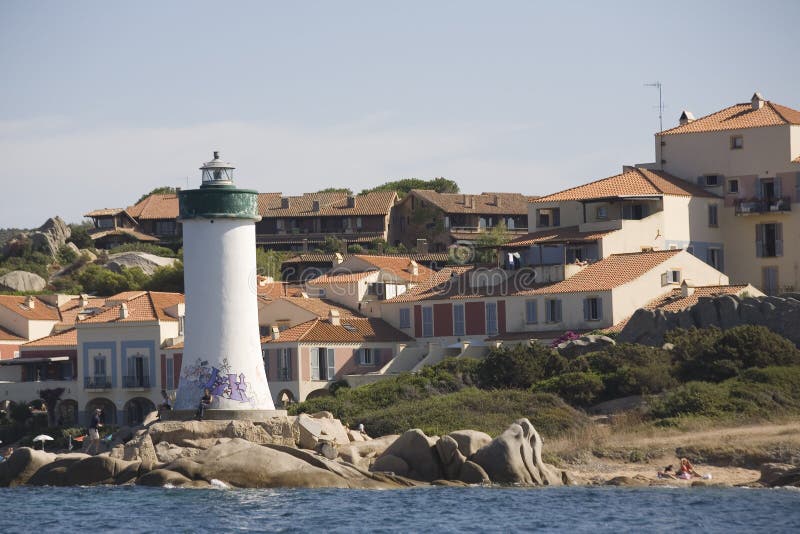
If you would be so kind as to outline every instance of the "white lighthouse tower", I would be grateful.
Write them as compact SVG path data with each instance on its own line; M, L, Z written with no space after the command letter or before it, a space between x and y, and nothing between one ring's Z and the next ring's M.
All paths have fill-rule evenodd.
M186 305L185 342L179 386L175 403L176 417L186 416L186 411L195 411L206 388L213 394L213 402L204 415L210 419L258 418L258 411L275 409L265 373L260 344L256 290L255 222L259 220L256 191L236 188L233 182L233 166L220 160L218 152L214 152L214 159L201 167L202 183L199 189L179 191L180 220L183 226L185 301Z

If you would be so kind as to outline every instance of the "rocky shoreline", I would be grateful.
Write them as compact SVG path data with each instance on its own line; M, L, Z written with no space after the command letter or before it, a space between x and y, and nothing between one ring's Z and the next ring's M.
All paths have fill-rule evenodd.
M0 488L25 485L44 486L105 485L135 484L144 486L208 488L216 485L243 488L330 488L385 489L432 485L466 486L478 485L551 486L598 484L636 486L667 485L745 485L757 487L800 485L800 468L791 465L767 464L762 468L760 478L756 480L757 471L750 472L748 480L736 480L717 474L710 480L681 481L661 480L640 472L608 472L598 476L584 466L565 470L542 461L542 438L527 419L518 419L496 438L479 431L464 430L433 438L416 428L399 435L371 439L361 432L348 429L326 412L313 415L281 416L263 422L241 421L156 421L134 429L120 429L109 451L93 456L81 453L56 454L24 447L17 449L6 462L0 463Z

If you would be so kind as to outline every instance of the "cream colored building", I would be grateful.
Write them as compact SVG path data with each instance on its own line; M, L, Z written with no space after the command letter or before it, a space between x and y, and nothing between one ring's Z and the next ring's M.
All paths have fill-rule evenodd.
M769 294L800 289L800 248L797 237L800 232L800 112L765 100L757 92L749 102L737 104L697 119L689 112L683 111L678 126L655 135L656 162L646 167L662 170L723 197L724 205L718 215L727 258L724 269L734 283L750 283Z

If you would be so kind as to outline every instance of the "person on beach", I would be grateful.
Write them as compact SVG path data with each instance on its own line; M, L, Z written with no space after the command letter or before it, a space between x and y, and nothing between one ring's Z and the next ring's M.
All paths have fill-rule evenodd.
M680 462L680 466L679 473L678 477L682 479L690 479L695 477L699 478L703 478L700 474L696 472L693 466L687 458L681 458Z
M670 464L663 469L663 471L658 471L657 478L662 479L675 479L677 478L673 469L673 466Z
M161 393L163 401L158 407L158 417L160 420L162 411L169 411L173 409L171 405L169 396L166 390L162 390Z
M208 388L206 388L198 406L197 415L198 420L203 420L205 409L209 407L213 401L213 396Z
M87 449L87 454L92 454L92 450L94 449L94 454L99 453L100 443L99 428L103 427L101 420L101 408L96 408L91 420L88 432L88 436L90 440L90 443Z

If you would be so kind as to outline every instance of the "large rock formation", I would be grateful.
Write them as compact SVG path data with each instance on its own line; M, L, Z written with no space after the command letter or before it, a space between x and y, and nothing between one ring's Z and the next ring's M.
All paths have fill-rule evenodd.
M35 292L43 290L47 286L47 281L37 274L19 270L9 272L0 277L0 289L5 290L23 292Z
M727 295L716 297L700 297L695 305L679 312L666 312L660 309L654 310L641 309L637 310L617 337L618 343L636 343L654 346L663 346L665 333L675 328L704 328L715 326L726 329L745 324L762 325L800 345L800 328L796 328L800 321L800 295L793 293L778 297L774 296L758 297L740 297L733 295Z
M55 258L60 248L65 244L67 239L71 236L71 229L59 216L47 220L42 226L30 234L30 237L33 250L41 252Z
M316 450L321 442L327 442L336 446L349 444L352 441L348 435L347 431L338 419L334 419L330 413L325 412L313 416L306 414L301 414L295 419L294 428L299 436L299 444L301 448Z
M435 448L438 438L427 437L420 429L413 429L407 431L391 444L375 462L372 467L373 471L391 472L404 477L429 482L442 478L441 462Z
M600 335L585 335L576 339L565 341L557 346L559 353L565 357L572 358L591 352L600 351L608 347L617 344L614 340L606 336Z
M152 275L158 267L171 266L178 260L175 258L166 258L147 253L134 251L132 252L125 252L114 254L109 256L109 260L105 266L109 269L115 272L120 272L123 268L127 269L135 267L141 268L144 273L148 275Z

